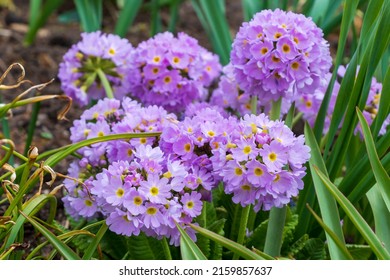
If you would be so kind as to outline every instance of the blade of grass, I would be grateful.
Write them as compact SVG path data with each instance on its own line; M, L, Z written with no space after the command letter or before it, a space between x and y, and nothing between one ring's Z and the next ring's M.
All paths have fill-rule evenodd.
M81 22L82 27L85 32L91 32L96 31L101 29L102 21L102 10L103 0L74 0L75 5Z
M190 227L194 229L194 230L208 238L213 241L214 241L228 249L234 253L236 253L246 260L262 260L266 259L264 258L250 250L244 246L233 241L213 232L190 223ZM268 256L268 258L273 258L270 256Z
M49 241L58 251L65 259L70 260L80 260L80 257L68 246L63 242L56 236L36 221L32 218L20 211L20 212L34 227L36 229L44 236L49 240Z
M357 107L357 114L361 125L366 146L368 155L373 172L377 182L377 186L380 191L385 202L390 212L390 178L380 161L377 153L375 149L375 146L373 138L370 132L370 129L366 120L360 110Z
M386 118L388 117L390 109L390 66L387 70L382 87L381 97L380 98L379 109L373 124L372 125L373 129L372 130L372 134L374 138L377 138L381 129L383 123Z
M103 223L101 227L97 233L95 237L88 247L84 254L82 258L84 260L90 260L99 245L101 240L106 232L108 228L107 224L105 223Z
M315 171L327 188L338 202L352 222L362 235L366 241L370 246L375 254L379 259L385 259L390 260L390 253L383 246L382 242L378 238L364 219L352 204L348 200L328 178L316 167L314 167Z
M335 199L327 189L320 179L317 175L317 173L313 171L314 166L318 166L318 168L326 174L326 167L321 155L318 145L316 141L313 133L309 125L306 123L304 128L306 143L311 149L311 157L309 161L309 164L314 185L315 190L320 208L322 217L325 224L329 227L331 231L335 233L338 239L344 242L344 246L345 244L344 237L340 222L340 218L337 205ZM326 232L326 236L328 243L331 259L344 259L348 258L344 251L340 249L330 235Z
M30 6L30 11L34 13L29 20L29 26L28 31L24 39L24 44L31 45L34 41L37 33L40 28L45 24L48 19L53 13L56 10L63 4L63 0L53 0L49 1L45 1L39 12L38 6L41 6L41 1L33 1L33 3L30 2L32 6Z
M176 227L177 227L181 235L180 240L180 245L181 255L183 260L207 260L207 259L203 253L187 233L181 227L181 226L176 223Z
M125 1L125 3L120 13L113 32L121 37L125 37L127 32L127 31L132 24L142 5L143 1L144 0L134 0L130 1Z
M382 242L386 248L390 248L390 213L382 197L380 190L379 190L375 184L366 194L370 204L373 213L375 224L375 232L378 237Z
M38 212L43 206L44 205L48 202L51 204L51 208L50 206L51 212L55 210L57 205L56 198L52 195L39 195L39 196L32 200L28 205L23 208L24 213L31 216ZM20 215L19 215L13 225L5 244L5 248L9 248L15 241L17 238L18 234L22 227L25 221L25 217ZM7 216L9 215L4 215Z
M244 21L248 21L252 18L255 13L261 11L262 8L261 1L255 0L243 0L241 1L242 3L243 15Z
M191 1L195 7L196 6L195 10L203 25L209 30L208 34L213 43L214 49L219 56L223 65L225 65L229 62L232 40L228 23L222 7L220 1L196 0Z
M334 68L330 82L326 92L318 114L317 118L315 122L314 131L317 141L319 142L323 132L325 120L333 88L337 75L337 70L341 63L344 57L344 53L347 40L348 33L354 17L356 12L359 1L357 0L346 0L343 11L339 37L337 51ZM333 132L329 135L332 135L331 140L332 140L334 136ZM340 112L335 110L334 115ZM339 127L338 126L332 129L335 130ZM328 130L331 131L332 127ZM336 116L335 117L340 118Z
M170 18L168 26L168 30L173 33L175 33L178 19L179 17L179 9L181 1L182 0L172 0L170 6Z
M23 154L26 155L31 145L33 138L36 126L36 121L37 123L38 116L40 109L40 102L36 102L38 103L34 103L33 106L31 114L27 132L27 137L25 142L25 146Z
M162 31L162 27L161 18L159 11L160 11L159 0L151 0L151 27L150 32L151 30L150 36L153 36Z
M343 251L345 255L348 259L352 260L353 258L349 251L348 250L346 245L345 242L341 241L337 236L322 220L309 205L308 203L306 206L317 221L326 232L333 240L335 243L339 248L339 249Z

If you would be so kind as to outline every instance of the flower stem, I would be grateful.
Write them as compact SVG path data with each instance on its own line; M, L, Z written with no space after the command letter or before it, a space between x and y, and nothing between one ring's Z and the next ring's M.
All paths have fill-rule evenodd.
M240 225L237 239L237 243L241 244L241 246L244 242L245 236L246 236L246 232L247 224L251 207L250 205L249 205L242 209L240 220ZM239 255L235 254L234 253L233 260L237 260L239 259Z
M270 210L269 219L266 237L265 243L264 252L272 256L276 256L280 255L280 252L282 243L283 231L285 222L286 214L286 205L282 208L278 208L274 207ZM281 104L281 98L276 101L273 101L270 113L270 120L276 120L280 118Z
M107 97L111 99L114 99L114 96L113 91L111 87L110 83L107 78L104 72L99 68L95 70L100 80L103 87L104 87Z
M268 225L265 243L264 250L265 253L270 255L274 257L279 256L282 244L283 231L285 222L287 206L283 206L285 207L279 208L273 207L270 212Z
M257 96L252 96L251 99L251 104L250 102L251 109L251 113L255 115L257 114Z
M166 237L163 237L162 241L162 245L166 261L167 260L172 260L172 256L170 250Z
M270 113L270 119L273 120L278 120L280 118L281 106L282 99L280 98L276 101L272 101L272 105Z

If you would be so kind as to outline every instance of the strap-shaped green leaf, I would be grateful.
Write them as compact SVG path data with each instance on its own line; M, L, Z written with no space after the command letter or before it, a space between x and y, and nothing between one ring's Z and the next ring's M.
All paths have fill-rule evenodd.
M53 245L64 258L68 260L80 260L80 257L67 245L51 232L35 220L22 212L20 212L41 234L47 238L49 242Z
M390 254L388 250L384 247L381 241L375 234L371 228L360 214L356 209L350 202L338 189L329 179L329 178L316 167L315 166L315 171L323 182L326 187L332 194L344 210L347 215L366 241L370 246L375 254L379 259L383 259L390 260Z
M180 240L180 245L181 255L183 260L207 260L206 256L203 253L187 233L182 229L180 225L176 223L176 225L181 235Z
M357 113L364 137L368 155L373 172L377 182L377 185L387 206L390 212L390 178L380 161L377 153L375 148L375 144L372 136L367 122L361 111L357 107ZM388 143L388 144L390 148L390 143Z

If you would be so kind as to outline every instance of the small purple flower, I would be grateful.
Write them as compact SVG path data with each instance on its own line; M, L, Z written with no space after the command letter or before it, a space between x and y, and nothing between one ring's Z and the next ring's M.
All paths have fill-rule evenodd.
M201 194L196 192L191 192L191 194L187 193L184 194L181 199L181 202L183 206L183 211L190 216L193 217L199 216L201 213L202 207Z
M171 196L170 190L170 186L167 185L169 179L165 178L161 178L160 180L159 176L155 175L154 176L150 175L149 174L147 181L144 181L140 183L140 187L139 189L140 193L146 197L150 202L154 203L158 203L165 204L167 199Z

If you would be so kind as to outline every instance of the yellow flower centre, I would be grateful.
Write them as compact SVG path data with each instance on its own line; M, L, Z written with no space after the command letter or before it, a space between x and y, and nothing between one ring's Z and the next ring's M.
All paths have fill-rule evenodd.
M158 74L159 70L157 67L155 68L153 68L152 71L153 74Z
M110 48L108 52L109 52L110 55L114 55L115 54L115 50L112 48Z
M128 156L132 156L133 155L133 151L130 149L128 149L127 152Z
M209 131L207 132L208 136L213 137L215 136L215 132L213 131Z
M282 35L282 33L278 32L277 31L274 35L275 40L276 39L279 39Z
M195 206L194 205L193 201L189 201L186 203L186 207L189 209L191 209Z
M172 80L173 79L169 76L166 76L164 79L164 83L169 84Z
M285 53L289 53L290 51L290 46L288 44L284 44L282 47L282 51Z
M147 140L146 138L140 138L139 140L141 144L146 144Z
M276 176L274 180L272 181L274 182L278 182L280 179L280 175L276 174Z
M226 157L226 160L232 160L233 158L232 154L227 154L229 155L226 155L225 159Z
M155 186L153 186L150 190L150 194L154 196L157 196L159 193L159 189Z
M261 32L257 34L257 38L262 38L263 36L263 32L262 34Z
M274 76L276 79L280 79L281 77L279 73L277 71L276 73L275 71Z
M291 68L294 70L298 70L300 65L299 63L295 61L295 63L294 61L291 65Z
M124 193L124 189L120 188L118 188L116 192L116 196L120 198L123 196L125 192Z
M262 176L263 174L263 170L260 168L258 167L254 169L254 174L257 176Z
M180 62L180 58L176 57L173 58L173 63L177 64L178 63Z
M277 155L273 152L271 152L268 156L269 160L272 162L273 162L277 159Z
M312 102L309 100L305 102L305 104L307 108L311 108L312 106Z
M248 185L243 185L242 184L241 189L245 191L250 191L251 189L252 188Z
M190 143L186 143L184 146L184 150L187 152L190 152L191 148L191 147Z
M236 144L232 143L228 142L230 143L227 143L226 147L229 148L235 148L238 146Z
M151 215L155 215L157 212L157 208L153 207L149 207L146 211L147 214Z
M93 204L91 200L85 200L84 202L86 206L91 207Z
M206 71L210 72L212 69L210 66L207 66L206 69Z
M101 137L104 136L104 132L100 131L99 131L97 135L99 136L97 137Z
M297 45L299 43L299 39L296 37L294 37L293 40Z
M141 197L139 196L135 196L133 200L134 204L138 206L142 204L143 201Z
M86 138L89 134L91 130L89 129L85 129L83 135L84 133L84 135Z
M153 59L154 62L156 63L160 62L161 59L160 56L155 56Z
M268 48L267 47L263 47L263 49L262 47L260 51L262 55L266 55L264 54L268 53Z
M164 173L163 176L164 177L168 179L172 177L172 173L169 171L168 171Z
M241 176L243 173L242 169L238 167L235 168L235 173L237 176Z
M273 55L271 59L274 63L276 63L280 62L280 58L277 57Z
M246 155L250 153L252 151L251 147L247 145L248 146L245 146L243 150L244 154L246 154Z

